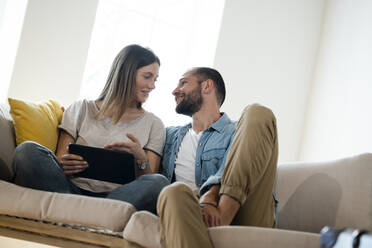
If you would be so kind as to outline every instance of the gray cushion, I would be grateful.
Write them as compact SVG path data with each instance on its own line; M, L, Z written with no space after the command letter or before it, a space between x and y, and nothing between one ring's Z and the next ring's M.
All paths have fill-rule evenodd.
M0 179L9 181L13 177L13 172L11 168L12 155L15 148L15 137L12 119L9 113L9 106L6 104L0 104Z

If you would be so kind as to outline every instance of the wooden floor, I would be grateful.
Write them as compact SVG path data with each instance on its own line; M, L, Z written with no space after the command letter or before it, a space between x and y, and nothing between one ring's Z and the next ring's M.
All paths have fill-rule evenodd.
M138 245L130 242L122 238L104 234L95 233L49 224L2 215L0 215L0 235L3 236L45 244L53 246L71 248L78 248L85 247L89 248L106 247L138 248L142 247Z

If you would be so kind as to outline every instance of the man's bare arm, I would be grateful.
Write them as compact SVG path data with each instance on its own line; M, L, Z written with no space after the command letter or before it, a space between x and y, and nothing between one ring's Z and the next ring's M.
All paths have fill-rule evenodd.
M240 203L233 198L225 194L219 196L220 185L214 185L202 196L200 197L199 202L203 208L203 205L208 205L208 209L209 207L214 205L217 210L219 214L220 221L217 222L221 225L230 225L232 221L240 207ZM205 214L208 215L208 212L212 212L205 209L206 210ZM205 223L210 227L209 223ZM204 219L204 214L203 217Z
M231 197L225 194L222 194L219 200L218 206L217 209L218 209L221 216L221 225L230 225L232 221L240 207L240 203L238 201Z
M209 190L200 197L199 202L200 204L204 203L209 204L207 203L213 204L216 206L218 206L219 199L219 195L220 185L213 185Z

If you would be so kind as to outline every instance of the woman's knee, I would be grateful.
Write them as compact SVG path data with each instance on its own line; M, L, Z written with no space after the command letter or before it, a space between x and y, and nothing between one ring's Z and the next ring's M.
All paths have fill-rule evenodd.
M28 157L32 156L34 154L38 151L38 146L41 146L35 142L29 141L25 141L16 147L16 148L13 155L13 161L18 162L23 162L28 160Z
M34 163L30 163L30 160L36 156L43 149L47 149L35 142L31 141L26 141L24 142L18 146L16 148L13 154L13 161L12 165L15 172L21 170L33 170L32 165L33 167Z
M143 175L138 179L148 182L150 182L153 187L158 188L163 188L169 185L169 181L164 175L155 173L157 174L149 174Z

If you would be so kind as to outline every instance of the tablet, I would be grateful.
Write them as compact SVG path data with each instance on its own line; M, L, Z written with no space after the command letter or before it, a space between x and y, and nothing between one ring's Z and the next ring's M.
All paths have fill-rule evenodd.
M133 155L129 153L122 151L117 151L106 149L82 145L76 144L69 144L69 153L79 155L86 161L87 161L90 166L83 171L75 174L75 176L88 178L97 180L110 182L120 184L125 184L135 180L135 160Z

